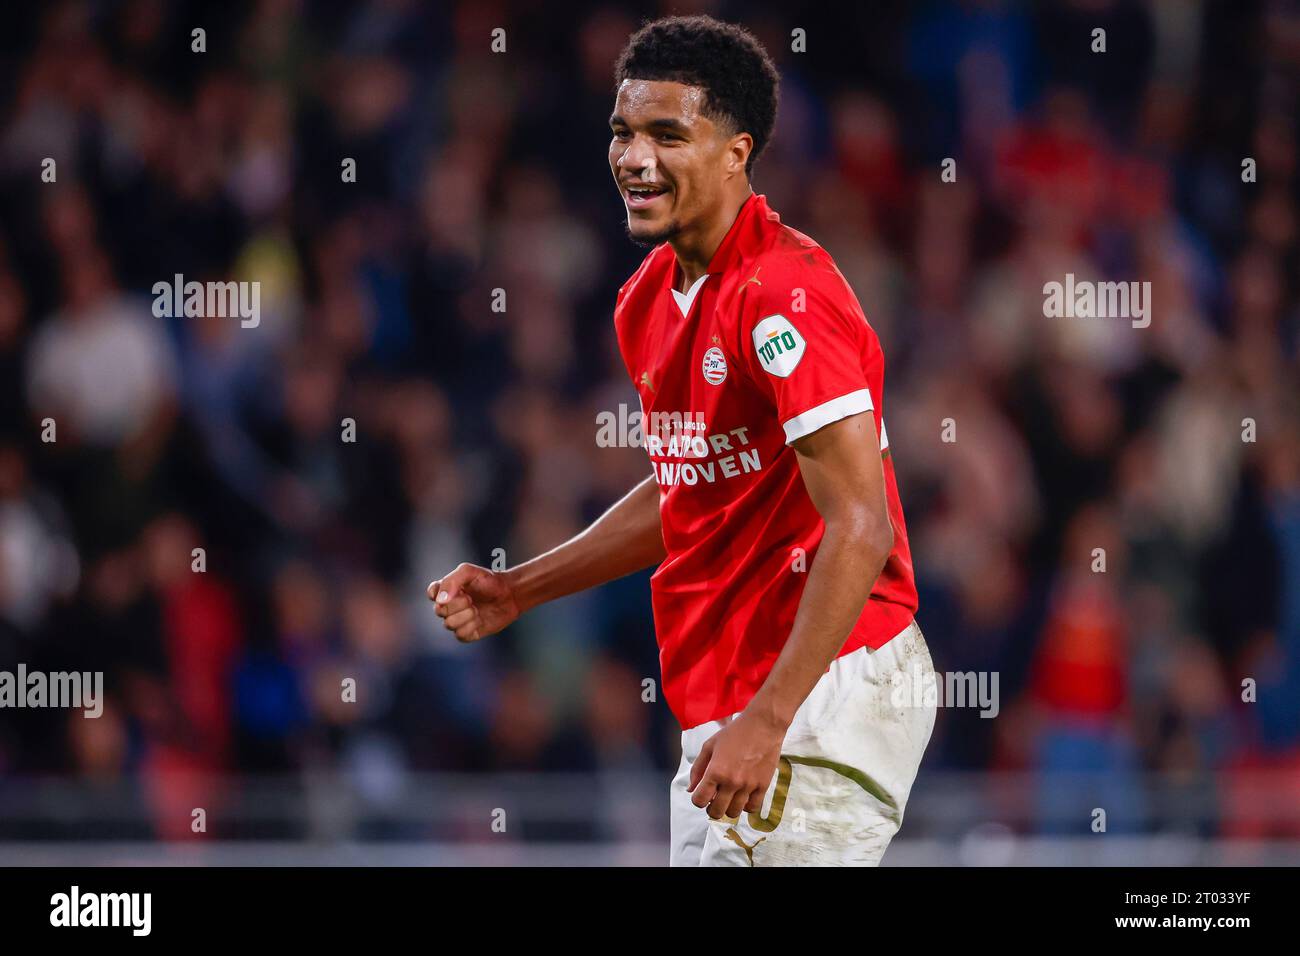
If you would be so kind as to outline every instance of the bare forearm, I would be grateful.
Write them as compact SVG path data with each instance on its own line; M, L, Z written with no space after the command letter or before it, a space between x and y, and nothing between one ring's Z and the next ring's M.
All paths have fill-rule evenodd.
M828 526L811 567L792 630L770 674L748 707L783 727L789 726L796 712L840 650L861 613L892 547L892 532L855 526L837 528Z
M583 532L554 549L504 572L514 590L521 612L542 603L610 581L661 562L665 556L659 509L659 488L653 477L649 477L621 499Z

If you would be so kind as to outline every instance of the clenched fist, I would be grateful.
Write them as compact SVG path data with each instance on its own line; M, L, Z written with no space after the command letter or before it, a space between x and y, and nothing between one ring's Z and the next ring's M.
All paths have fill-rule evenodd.
M463 563L446 576L433 582L428 586L427 595L435 604L436 613L444 620L445 627L453 632L458 640L468 643L498 632L515 620L521 614L518 603L507 576L479 566Z

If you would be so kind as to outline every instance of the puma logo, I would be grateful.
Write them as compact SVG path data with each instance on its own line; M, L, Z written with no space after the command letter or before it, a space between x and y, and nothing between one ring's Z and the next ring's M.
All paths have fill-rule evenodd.
M728 828L725 834L726 838L734 842L744 849L749 860L751 867L754 866L753 857L753 852L759 843L763 842L767 837L760 837L754 844L750 845L746 844L734 826Z
M761 270L761 266L756 269L755 275L746 280L745 284L752 282L756 284L761 286L762 282L757 279L758 274Z
M651 380L649 372L646 371L641 374L640 382L652 391L655 390Z

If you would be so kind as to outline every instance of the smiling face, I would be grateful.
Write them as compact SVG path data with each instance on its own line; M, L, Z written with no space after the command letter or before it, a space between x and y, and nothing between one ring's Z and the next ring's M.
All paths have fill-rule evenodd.
M734 134L702 112L706 97L704 89L676 82L627 79L620 85L610 122L612 134L609 150L610 167L628 210L627 231L633 240L651 246L705 225L720 215L724 204L726 183L738 174L742 176L752 139L747 133Z

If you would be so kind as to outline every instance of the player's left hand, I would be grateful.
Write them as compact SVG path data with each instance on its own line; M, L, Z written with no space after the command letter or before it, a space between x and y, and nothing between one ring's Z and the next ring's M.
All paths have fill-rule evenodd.
M761 810L763 799L777 769L786 728L757 714L744 710L738 717L707 740L693 764L688 788L695 806L706 809L711 818L738 817L741 812L756 812Z

